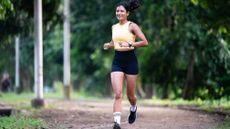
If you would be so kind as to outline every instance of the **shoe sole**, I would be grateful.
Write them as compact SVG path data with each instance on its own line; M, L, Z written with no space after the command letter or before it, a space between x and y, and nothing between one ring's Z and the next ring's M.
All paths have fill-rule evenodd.
M133 123L129 123L129 121L130 111L128 117L127 119L129 124L133 124L137 119L137 110L136 112L136 117L134 122Z

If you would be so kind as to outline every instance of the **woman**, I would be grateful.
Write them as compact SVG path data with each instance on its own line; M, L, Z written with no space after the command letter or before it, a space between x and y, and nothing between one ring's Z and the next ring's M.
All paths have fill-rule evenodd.
M127 88L126 94L131 105L130 108L130 113L128 118L128 122L131 124L135 121L137 108L136 104L135 89L138 71L138 65L136 56L134 50L139 47L143 47L148 45L148 42L143 33L137 24L128 20L127 18L130 14L134 10L139 7L139 1L137 0L133 0L129 1L123 1L119 3L116 7L116 16L118 20L118 23L113 25L112 28L112 41L104 44L104 49L113 48L115 49L115 54L113 59L111 77L111 81L114 93L115 94L114 99L113 111L114 119L114 124L113 129L120 129L121 113L122 90L123 84L123 80L125 80ZM136 37L139 38L139 41L135 41Z

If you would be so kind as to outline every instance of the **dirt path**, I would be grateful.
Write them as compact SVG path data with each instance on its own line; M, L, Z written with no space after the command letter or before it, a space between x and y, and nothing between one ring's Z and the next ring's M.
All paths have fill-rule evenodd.
M93 101L88 101L78 100L74 101L46 100L46 107L52 107L52 109L47 108L38 114L38 118L39 117L45 120L48 124L48 128L53 129L70 129L68 128L77 129L112 129L112 106L113 100ZM150 106L138 105L138 117L135 123L131 125L127 123L128 110L129 108L128 104L123 103L122 118L122 129L207 129L211 127L215 127L223 121L224 117L220 115L214 114L209 114L201 112L185 110L175 108L163 107L156 107Z

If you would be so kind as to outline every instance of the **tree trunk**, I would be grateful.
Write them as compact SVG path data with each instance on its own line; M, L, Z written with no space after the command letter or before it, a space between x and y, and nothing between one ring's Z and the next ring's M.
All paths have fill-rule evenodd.
M194 62L195 64L194 60L195 62L194 55L194 49L193 47L190 53L188 67L187 75L185 85L183 91L183 99L191 99L193 94L194 77Z
M32 107L39 108L37 107L42 107L44 106L43 99L43 39L42 16L42 0L34 0L34 35L35 39L34 50L34 64L34 84L35 98L31 101Z
M73 85L74 90L79 91L81 87L81 78L79 76L74 82L74 87Z
M109 72L106 76L106 95L109 96L113 96L113 91L111 81L110 73Z
M146 96L144 97L148 98L152 98L153 94L153 89L152 85L148 84L146 84L144 90L145 90Z
M19 92L19 88L20 78L20 74L19 69L20 71L19 67L20 69L20 36L19 35L15 37L15 85L14 89L16 92L17 94Z
M145 98L146 96L145 92L144 91L140 81L138 79L137 81L137 87L136 85L137 89L137 93L141 98Z
M33 78L30 78L30 77L26 71L27 70L21 69L20 68L21 78L22 85L18 85L21 87L17 90L20 90L18 91L19 93L23 91L26 92L30 92L31 90L31 86L32 84L30 80Z
M63 24L64 28L63 34L64 39L64 43L63 47L64 46L63 50L64 64L63 71L64 75L63 76L64 92L64 98L66 99L70 99L71 87L71 72L70 67L71 69L70 62L70 30L69 13L70 10L69 5L69 0L65 0L64 3L64 26Z
M168 83L164 83L166 84L163 86L162 94L161 98L164 99L168 99Z

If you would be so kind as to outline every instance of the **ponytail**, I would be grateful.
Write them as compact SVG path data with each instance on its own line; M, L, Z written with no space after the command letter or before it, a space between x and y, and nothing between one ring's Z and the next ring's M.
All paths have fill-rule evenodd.
M125 11L129 11L131 13L140 6L140 4L139 0L123 0L125 1L120 1L122 2L118 3L116 7L121 6L122 6L127 10Z
M140 4L139 0L129 0L129 11L132 12L140 6Z

